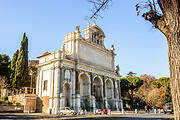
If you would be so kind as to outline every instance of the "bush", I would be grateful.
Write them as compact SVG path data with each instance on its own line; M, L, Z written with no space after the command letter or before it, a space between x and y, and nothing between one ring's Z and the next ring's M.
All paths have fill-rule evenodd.
M8 102L10 101L7 102L8 106L11 106L12 104L12 102Z
M0 106L3 102L2 99L1 101L0 99Z
M16 106L20 106L21 104L18 102L15 103Z
M8 97L7 96L3 96L2 99L3 101L7 101L8 99Z

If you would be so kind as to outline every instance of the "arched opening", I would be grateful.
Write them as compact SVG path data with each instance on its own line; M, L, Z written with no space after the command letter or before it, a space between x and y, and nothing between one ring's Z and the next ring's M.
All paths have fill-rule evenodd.
M99 77L95 77L93 83L94 93L96 105L96 108L100 109L103 108L103 84L100 78Z
M107 80L106 81L106 94L107 100L108 106L107 104L108 108L114 109L112 108L113 106L113 99L112 101L113 97L113 85L111 80L109 79Z
M65 98L64 105L66 107L70 107L70 87L69 83L65 83L64 86L64 94Z
M79 78L80 80L80 89L81 103L81 107L82 109L86 109L88 112L90 109L90 80L87 74L83 73L84 74L81 74Z

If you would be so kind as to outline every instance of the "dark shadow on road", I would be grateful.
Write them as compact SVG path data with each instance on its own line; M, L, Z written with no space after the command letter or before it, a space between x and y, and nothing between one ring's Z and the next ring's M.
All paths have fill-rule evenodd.
M98 118L78 118L78 120L175 120L172 118L150 118L136 117L100 117Z

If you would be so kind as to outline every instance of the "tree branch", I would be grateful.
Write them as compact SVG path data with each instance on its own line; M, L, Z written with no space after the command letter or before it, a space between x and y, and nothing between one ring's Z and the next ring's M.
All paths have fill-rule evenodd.
M165 21L164 16L161 16L157 15L157 13L155 11L151 10L150 11L145 13L142 15L144 18L146 20L152 23L154 27L158 29L166 36L168 36L169 32L169 27L167 23Z
M103 1L99 0L99 3L98 3L94 1L90 0L89 2L94 3L94 5L96 9L96 10L90 18L91 19L96 17L94 16L97 16L101 9L102 11L104 6L106 9L106 6L110 0L101 0ZM99 5L99 7L95 6L98 5Z

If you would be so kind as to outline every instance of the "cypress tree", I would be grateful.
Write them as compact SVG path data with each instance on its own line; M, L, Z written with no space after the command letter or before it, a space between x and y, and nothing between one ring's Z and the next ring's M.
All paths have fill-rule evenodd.
M10 64L10 59L8 55L4 54L0 54L0 82L4 84L0 84L0 87L8 87L9 85L9 81L10 67L9 68ZM5 86L2 86L3 85Z
M13 87L17 88L22 87L28 78L28 39L26 35L26 33L24 33L23 36L23 38L21 42L21 46L19 52L16 64L15 74L15 78L13 82Z
M10 84L11 86L14 80L15 80L15 76L16 64L19 52L19 50L16 50L16 51L13 56L13 58L11 62L10 75Z

